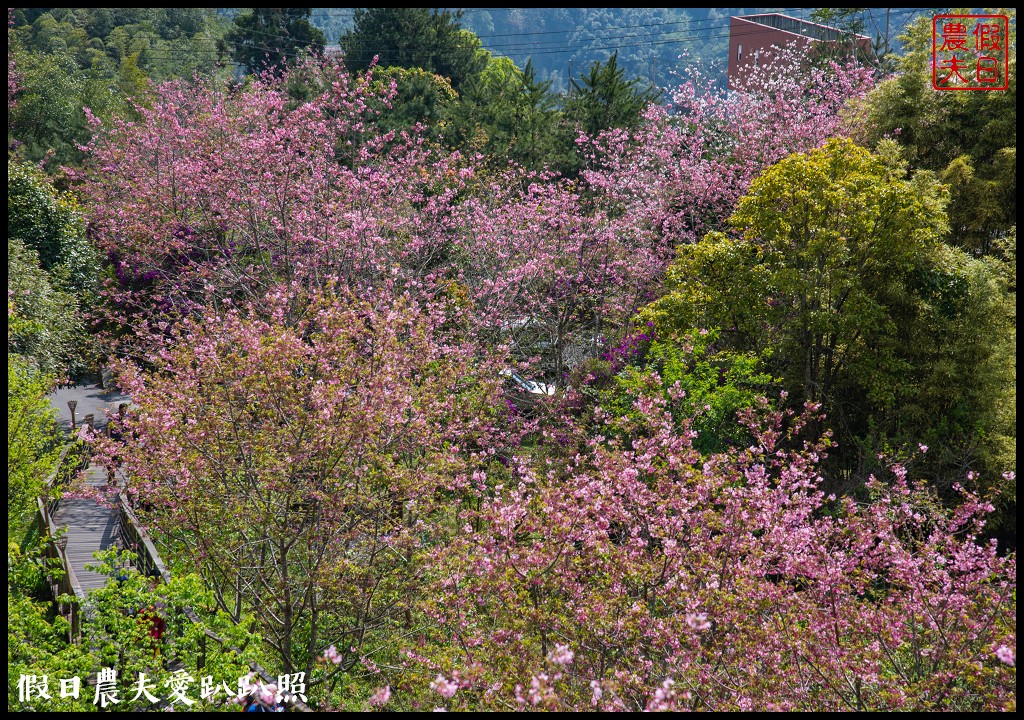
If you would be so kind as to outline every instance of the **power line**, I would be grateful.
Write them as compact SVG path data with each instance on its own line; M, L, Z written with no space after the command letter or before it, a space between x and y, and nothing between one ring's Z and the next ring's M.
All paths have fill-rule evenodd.
M632 25L608 26L604 30L620 30L642 28L660 27L670 25L683 25L692 26L707 22L721 23L718 19L706 18L672 21L662 21L651 23L644 23ZM520 33L508 33L484 35L478 35L481 39L488 38L557 34L566 34L579 32L581 28L577 27L569 30L533 31ZM800 8L789 8L778 11L783 13L798 10Z
M753 29L749 31L730 32L723 35L710 33L671 38L656 42L689 41L700 39L713 39L732 36L741 37L751 34L759 34L764 31L760 29ZM591 42L630 39L639 37L652 38L656 36L650 35L628 34L624 35L615 35L597 36L586 39ZM525 53L533 49L544 50L553 45L562 45L561 41L553 40L554 41L533 43L529 48L521 50L520 53ZM903 16L913 16L922 11L913 9L899 13L893 13L892 17ZM725 24L719 23L705 30L721 30L727 28ZM516 45L489 45L488 49L507 47L516 47ZM684 31L671 31L672 34L686 32ZM590 49L588 45L580 49Z
M689 28L705 23L715 23L715 26L722 26L722 20L710 18L699 18L673 21L663 20L658 22L621 25L610 25L602 28L602 32L648 28L665 27L675 25L683 25ZM580 26L572 29L562 30L533 31L513 33L495 33L489 34L473 33L481 41L495 38L540 36L556 34L565 34L580 33ZM277 39L289 39L292 37L263 31L247 29L249 32ZM623 36L607 35L599 36L591 39L612 39L624 37L634 37L628 34ZM776 12L784 13L789 12L797 12L803 8L784 8ZM513 10L519 8L505 8L502 10ZM559 43L562 41L555 40L551 43ZM494 44L488 47L496 47Z
M723 28L728 24L729 17L724 24L722 20L709 18L670 21L666 20L656 22L603 27L601 32L605 34L587 38L588 41L620 40L643 36L631 33L621 35L609 34L609 31L644 29L682 25L688 30L703 23L715 23L710 27ZM532 31L516 33L476 34L476 38L482 41L495 38L544 36L556 34L560 35L580 33L581 29L577 27L572 29L564 30ZM510 51L514 54L525 54L533 49L544 50L547 46L564 44L562 40L555 39L548 41L538 41L529 48L520 48L519 44L485 44L484 49L519 48L521 49ZM294 40L293 36L285 35L247 28L246 32L280 40ZM912 15L920 11L915 9L904 12L891 14L895 16ZM798 12L803 8L782 8L778 13ZM497 10L512 10L517 8L501 8ZM464 49L474 46L456 46ZM716 38L720 35L707 36Z
M583 51L612 50L630 47L663 45L677 43L692 43L703 40L736 37L743 37L762 34L764 30L755 28L736 32L712 33L697 35L683 35L657 41L648 36L642 41L599 46L585 44L574 47L561 47L557 49L547 49L551 44L564 45L558 42L541 43L530 46L509 45L484 47L483 49L493 50L499 47L517 49L504 51L504 55L524 55L528 56L571 53ZM594 37L590 42L626 40L644 36L632 35ZM369 59L374 54L379 54L379 51L361 51L356 57L361 60ZM915 9L900 14L911 15L921 12ZM727 29L720 25L715 30Z
M491 46L490 50L510 48L504 51L504 55L524 55L529 56L572 53L689 43L731 37L742 37L759 34L764 31L756 29L721 33L714 32L697 34L673 31L673 37L657 40L653 38L658 36L632 34L603 36L588 39L588 43L566 48L560 41L540 42L529 45L514 44ZM200 53L207 53L216 57L222 56L215 50L205 50L201 48L182 49L164 46L145 50L149 56L164 55L163 59L169 59L166 54L193 55ZM287 52L268 44L257 44L240 41L227 41L240 46L269 53L275 53L294 59L301 55L297 52ZM345 56L360 60L367 60L382 52L378 50L363 50ZM450 51L427 51L422 53L432 59L452 56ZM922 11L915 9L894 14L890 17L908 16L904 24ZM159 36L139 34L132 37L162 40ZM726 30L726 25L719 23L706 30ZM455 49L475 49L476 45L461 45ZM594 42L615 42L609 45L593 45ZM620 42L639 38L638 42ZM555 49L547 49L552 45L561 45ZM282 38L287 36L274 36Z

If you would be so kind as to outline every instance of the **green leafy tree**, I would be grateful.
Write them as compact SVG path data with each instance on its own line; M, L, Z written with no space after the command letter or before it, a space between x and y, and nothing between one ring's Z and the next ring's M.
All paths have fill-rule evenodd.
M98 271L98 264L93 248L86 236L84 223L74 199L68 194L58 192L45 175L31 165L8 162L8 237L19 240L38 254L38 261L43 270L51 274L61 288L76 294L87 294L92 291Z
M37 254L14 238L8 240L8 293L9 318L8 325L8 352L18 355L42 372L55 377L76 376L89 369L88 354L89 340L84 327L77 299L71 294L53 286L49 275L39 267Z
M747 429L737 421L737 412L761 406L772 385L772 378L759 369L759 358L751 353L736 352L720 347L720 331L703 329L684 333L668 338L656 338L615 376L613 383L600 394L600 405L611 415L610 427L632 437L643 426L642 413L634 404L639 397L662 397L679 433L696 432L692 445L703 454L722 452L731 447L744 447L752 441Z
M44 481L53 471L58 453L54 413L47 398L49 383L46 375L42 374L23 358L9 353L8 360L8 537L20 536L28 527L31 515L35 510L35 500L44 493Z
M542 164L547 164L556 159L548 157L557 150L553 142L559 116L556 107L556 101L551 91L552 81L543 81L539 80L532 60L528 60L522 74L521 85L517 94L519 101L516 105L515 142L510 144L509 153L511 158L529 168L536 168Z
M139 711L159 709L171 704L167 682L179 667L197 679L205 674L213 677L218 685L223 681L234 693L239 679L251 672L247 659L234 651L244 648L249 658L260 657L259 636L253 634L250 618L244 617L237 623L217 609L212 593L196 574L173 575L166 583L139 573L134 567L136 553L112 549L98 553L94 569L110 578L105 585L89 593L90 618L83 626L83 644L91 648L97 659L97 667L117 667L119 672L122 701L117 709ZM232 706L223 688L209 700L199 698L199 690L193 686L186 695L195 703L187 707L180 701L173 706L178 709L207 710ZM152 694L162 702L154 703L144 696L132 700L140 672L145 674ZM158 640L151 633L154 620L164 625L162 636Z
M422 123L436 136L442 129L442 124L453 106L458 102L458 97L447 79L437 74L417 68L410 69L394 66L375 70L373 78L375 84L387 86L394 83L396 93L386 106L381 102L377 108L380 114L376 120L383 132L393 130L408 130L418 123Z
M250 674L249 660L259 655L258 637L251 634L248 622L237 625L216 610L210 594L196 575L172 577L168 583L159 583L133 569L134 553L112 549L100 552L93 568L111 578L103 587L90 591L81 642L69 642L70 626L65 616L52 614L48 600L38 589L46 587L45 575L59 576L63 571L41 557L39 538L23 548L9 544L8 665L12 677L24 674L48 678L50 698L33 697L23 702L18 696L17 683L9 683L9 709L43 711L96 711L93 683L100 668L115 668L118 705L108 705L106 710L149 711L171 708L207 711L234 707L231 702L240 679ZM192 706L172 697L171 680L184 672L195 680L185 694ZM77 677L82 681L79 697L61 697L59 680ZM200 698L199 678L214 677L215 696ZM163 623L162 636L157 640L151 633L154 621ZM139 692L139 678L143 673L146 690L154 699ZM61 597L61 601L76 602L73 598Z
M23 674L57 678L88 674L96 666L88 649L68 644L70 625L61 615L54 618L49 600L46 575L60 572L41 553L45 537L40 536L35 524L36 498L47 496L46 480L56 468L59 450L55 413L47 399L50 380L23 357L8 353L8 614L8 672L11 679ZM8 710L29 709L28 705L19 700L17 682L8 682ZM61 699L50 706L55 710L83 709L75 700Z
M56 191L43 174L31 166L8 162L8 247L9 351L23 356L43 372L57 377L74 376L88 369L90 346L81 315L91 302L98 272L98 262L73 199Z
M73 59L64 54L16 53L20 84L15 104L9 112L9 134L12 146L29 160L38 162L53 156L58 161L79 160L80 156L75 147L89 139L82 107L86 89L84 76L79 72Z
M46 587L46 574L53 576L61 572L44 559L38 542L24 548L13 542L8 543L8 674L8 711L46 710L57 711L87 711L96 709L90 704L92 697L87 695L86 680L97 671L97 660L88 647L69 642L70 624L63 615L53 615L52 604L41 595ZM17 678L22 675L34 675L38 678L48 677L51 699L23 702L19 697ZM82 677L82 692L78 699L70 697L61 698L59 692L59 678Z
M1011 331L1005 287L992 267L940 242L946 230L944 190L928 172L905 179L905 168L891 142L876 156L846 140L831 140L823 149L787 158L758 177L730 221L737 236L711 233L694 246L682 246L668 276L670 292L642 313L663 331L720 326L726 348L769 355L762 368L780 378L794 400L823 404L841 446L833 458L846 482L855 484L874 468L879 451L906 451L912 441L933 445L931 473L939 481L962 480L967 469L983 467L980 449L995 426L996 396L1011 378L1002 363L1000 349Z
M407 68L419 68L448 78L452 86L459 91L482 71L487 59L480 52L480 40L473 34L460 28L461 11L456 13L422 8L360 8L355 11L353 28L340 39L347 66L354 71L363 71L369 68L377 56L380 67L396 66Z
M934 171L949 188L947 242L981 259L986 270L981 275L958 258L952 276L967 274L971 281L958 284L970 314L963 315L961 331L970 343L945 345L948 355L931 366L946 373L936 377L933 393L946 399L944 411L938 414L947 424L947 437L964 424L970 429L959 434L956 455L987 467L989 476L1006 474L1007 479L997 478L1000 532L1015 534L1015 483L1011 472L1015 466L1015 364L1016 126L1016 9L1007 8L990 11L1010 17L1007 44L1009 48L1008 90L987 92L935 92L932 87L932 28L929 18L915 19L900 37L904 50L896 60L897 74L883 82L868 96L863 117L863 139L873 147L892 139L913 167ZM969 362L976 342L986 343L985 351L975 354L978 377L990 377L993 381L979 385L988 391L982 396L961 392L963 388L979 388L978 383L963 384L952 368ZM935 463L950 447L931 442L930 460ZM919 416L926 415L928 406L922 403L915 412ZM978 414L988 415L983 422L977 422ZM993 324L1005 328L993 334Z
M625 70L619 65L617 52L611 55L605 63L594 62L587 73L581 75L579 79L571 78L569 92L563 103L563 121L559 135L559 141L564 151L565 161L558 169L568 175L575 175L587 164L578 152L578 136L582 133L590 138L595 138L602 132L615 128L633 128L640 124L645 109L660 96L660 92L637 77L626 81Z
M322 32L310 23L311 8L254 8L249 12L238 15L235 19L235 27L227 34L226 39L233 47L234 60L252 73L278 67L296 57L300 51L307 50L317 52L322 51L327 41Z
M659 91L646 85L640 78L626 79L624 69L619 66L617 52L611 55L605 63L594 62L587 73L581 75L579 80L571 79L569 95L565 102L565 116L579 130L591 136L612 128L634 127L640 122L643 111L660 96Z
M993 11L1010 17L1009 34L1010 59L1007 90L988 92L935 92L932 87L932 28L930 18L917 18L901 37L905 51L897 60L898 74L880 84L867 99L864 136L872 146L889 137L898 142L912 166L941 173L943 181L950 186L949 222L951 242L975 254L988 254L995 251L997 241L1016 225L1016 110L1015 9Z
M561 147L557 133L560 114L556 107L556 99L550 90L552 82L538 80L531 60L522 71L508 59L491 57L479 77L465 86L459 102L449 113L446 137L450 144L473 154L480 151L496 163L512 162L530 169L539 169L546 165L558 165Z
M36 498L49 496L45 481L56 469L60 449L54 412L47 397L51 380L24 358L8 353L8 360L8 632L8 673L13 678L21 674L48 675L59 677L87 673L94 667L88 650L68 645L69 625L61 615L54 619L45 595L48 591L45 575L56 571L40 552L45 538L39 535L35 522ZM8 710L28 708L18 700L18 683L8 682ZM53 705L54 709L72 709L72 702L63 700Z
M492 157L496 155L495 148L508 151L515 128L516 105L524 74L509 59L488 57L487 63L482 72L463 87L458 104L450 110L446 130L446 137L450 145L475 153L482 152Z
M13 11L14 26L9 29L9 56L17 70L17 84L13 106L9 107L9 144L18 156L37 164L42 160L47 171L58 172L61 166L79 166L84 156L79 149L93 134L85 109L103 120L115 115L135 116L135 102L146 104L151 81L182 77L191 78L195 73L227 75L222 37L230 23L206 9L124 8L20 8Z

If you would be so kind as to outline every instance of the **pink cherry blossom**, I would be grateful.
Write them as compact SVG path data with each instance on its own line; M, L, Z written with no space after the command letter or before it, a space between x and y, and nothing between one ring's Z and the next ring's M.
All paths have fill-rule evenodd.
M566 645L556 644L554 651L551 654L550 658L553 663L557 665L568 665L572 663L574 656L573 651Z
M1005 645L1000 645L1000 646L995 653L999 660L1012 667L1015 666L1015 652L1010 648Z
M376 690L369 700L369 703L374 706L383 706L390 700L391 694L390 686L385 686Z
M458 682L447 680L444 676L439 674L435 680L430 683L430 688L438 693L445 698L450 698L454 696L459 688Z

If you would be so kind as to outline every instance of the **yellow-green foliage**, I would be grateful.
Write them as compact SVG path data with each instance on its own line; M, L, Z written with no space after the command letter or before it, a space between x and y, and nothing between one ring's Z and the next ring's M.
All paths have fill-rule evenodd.
M931 448L919 469L944 485L963 481L966 469L982 470L985 484L993 484L1006 468L1006 438L1012 436L1006 410L1013 387L1012 355L1013 313L1005 265L994 259L980 260L942 242L948 231L945 212L946 190L931 172L919 172L909 179L895 143L883 141L875 155L847 140L832 140L822 149L784 159L757 179L731 219L733 234L711 233L695 245L683 246L668 273L668 294L640 313L664 335L694 327L721 328L725 347L764 356L762 370L780 378L795 401L821 402L840 443L833 461L854 477L868 473L880 450L907 452L922 443Z

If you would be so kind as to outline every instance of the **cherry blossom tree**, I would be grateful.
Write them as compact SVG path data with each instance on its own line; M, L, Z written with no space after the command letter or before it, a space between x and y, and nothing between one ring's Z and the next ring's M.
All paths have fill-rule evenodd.
M146 372L126 362L120 366L120 382L135 402L120 441L105 439L100 461L119 455L142 521L152 525L175 560L198 571L213 590L218 606L238 621L250 611L258 620L258 628L287 672L309 671L327 643L358 650L373 628L405 622L418 578L422 544L444 526L425 524L453 477L464 470L474 448L501 446L490 434L489 422L503 406L496 394L496 372L474 372L473 347L443 330L444 316L405 300L376 305L350 297L322 295L305 299L306 314L297 324L286 324L291 298L282 290L255 308L208 310L200 320L186 320L172 331L173 342Z
M668 260L668 250L656 235L613 220L600 208L589 207L572 186L550 179L525 182L510 174L492 180L458 207L464 219L457 242L462 255L457 276L468 285L475 305L473 316L484 338L506 339L521 358L536 357L539 361L535 369L561 378L574 352L594 354L601 336L622 326L646 302Z
M756 439L751 446L704 458L692 448L693 432L676 430L667 401L640 396L635 403L646 422L623 442L591 438L584 453L571 449L540 464L522 458L476 511L464 511L465 532L437 554L436 584L427 601L444 643L413 650L427 667L410 688L439 672L459 689L447 696L450 708L801 710L925 709L1002 709L1014 700L1015 688L1015 558L978 539L990 506L967 493L958 509L945 512L926 488L911 481L902 465L870 484L867 503L823 495L818 467L830 441L804 437L815 407L800 415L750 410L744 421Z
M185 317L207 304L222 308L224 301L260 302L277 282L292 282L308 288L323 287L339 278L371 285L388 276L403 262L414 267L431 253L434 177L446 177L445 167L429 163L426 151L410 141L387 143L368 126L369 79L357 83L338 66L310 62L282 77L264 75L243 89L218 89L208 80L162 84L151 108L140 108L142 122L116 121L97 135L92 147L93 163L81 191L89 203L91 231L113 270L106 286L108 324L122 333L167 332L163 323ZM296 86L315 97L306 103L295 100ZM419 213L405 213L415 203Z
M241 90L222 90L205 81L161 85L151 108L140 108L141 122L117 121L99 131L91 149L94 160L81 188L90 212L90 229L109 263L104 318L110 332L147 352L162 341L172 324L206 307L223 308L226 302L259 302L278 281L313 290L340 281L365 296L404 290L421 299L442 299L476 309L467 318L491 347L518 340L501 331L523 320L543 329L545 365L558 374L573 332L592 344L607 324L623 324L646 296L668 259L656 236L636 230L582 201L572 186L516 169L493 177L477 171L477 161L428 146L419 133L377 133L371 107L393 96L368 77L356 82L340 65L310 61L280 77L265 75ZM519 348L520 357L532 357L536 341Z
M588 147L595 169L583 173L591 188L602 193L606 201L632 223L652 227L665 234L673 245L697 241L708 230L720 229L754 179L767 167L794 152L804 152L819 146L830 138L847 133L847 113L875 84L870 70L854 63L843 65L830 61L812 67L795 47L779 51L770 62L749 69L748 91L724 94L707 78L693 71L672 94L669 107L651 105L646 114L647 122L634 131L612 130L597 138L580 138L580 142Z

